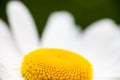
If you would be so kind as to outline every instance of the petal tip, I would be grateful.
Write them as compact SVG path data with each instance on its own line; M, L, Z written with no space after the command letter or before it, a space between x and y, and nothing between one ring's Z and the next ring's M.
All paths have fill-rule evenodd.
M49 20L50 21L54 21L55 22L56 21L59 22L72 23L74 22L74 18L72 14L70 12L66 11L57 11L59 12L54 12L50 15ZM59 20L60 21L58 21L58 20Z
M7 5L6 9L7 7L7 11L8 10L15 7L17 6L15 5L20 6L22 5L23 7L23 5L21 1L8 1Z

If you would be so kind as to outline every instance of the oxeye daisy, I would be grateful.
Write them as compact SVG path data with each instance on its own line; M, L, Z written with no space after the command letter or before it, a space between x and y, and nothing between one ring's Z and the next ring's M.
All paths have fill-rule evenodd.
M107 80L119 80L120 74L119 54L120 52L119 50L120 46L120 40L119 36L120 34L119 29L115 23L111 20L107 19L96 22L92 24L83 32L81 30L77 29L72 16L67 12L59 12L53 13L50 17L40 40L39 42L39 39L34 22L29 12L25 6L19 1L10 1L7 6L7 10L8 18L10 26L9 30L7 26L1 19L0 22L0 79L3 80L45 80L49 79L56 80Z

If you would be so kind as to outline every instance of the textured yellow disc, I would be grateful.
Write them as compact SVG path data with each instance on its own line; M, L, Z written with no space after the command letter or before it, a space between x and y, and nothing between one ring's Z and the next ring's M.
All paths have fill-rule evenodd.
M43 49L39 49L29 53L29 54L24 57L22 64L21 71L22 75L25 79L26 80L92 80L92 67L90 63L83 57L75 53L68 51L59 49L49 48L41 48Z

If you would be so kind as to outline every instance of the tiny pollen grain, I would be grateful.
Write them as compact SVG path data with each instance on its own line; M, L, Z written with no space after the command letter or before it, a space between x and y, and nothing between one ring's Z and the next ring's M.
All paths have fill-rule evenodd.
M58 49L52 48L42 48L31 52L24 57L21 68L21 72L22 76L26 79L24 80L92 80L92 66L89 61L88 61L83 57L73 52L72 52L65 50Z

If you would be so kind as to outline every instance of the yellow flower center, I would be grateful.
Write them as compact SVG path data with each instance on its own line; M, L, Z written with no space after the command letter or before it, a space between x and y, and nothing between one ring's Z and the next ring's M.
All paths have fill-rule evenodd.
M29 54L24 57L22 64L21 71L22 75L25 79L26 80L92 80L92 67L90 63L83 57L75 53L68 51L59 49L49 48L41 48L43 49L39 49L29 53Z

